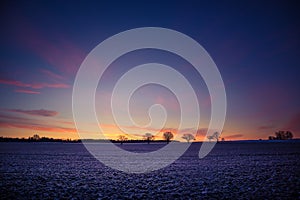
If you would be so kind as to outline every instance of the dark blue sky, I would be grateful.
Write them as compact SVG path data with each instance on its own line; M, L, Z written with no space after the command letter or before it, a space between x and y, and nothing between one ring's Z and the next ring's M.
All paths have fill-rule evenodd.
M73 83L77 71L85 56L98 44L105 39L122 31L134 28L154 26L177 30L193 38L205 48L214 60L222 75L226 89L228 101L228 113L224 135L231 139L249 138L265 138L277 130L292 130L296 136L300 137L300 83L300 44L299 40L300 32L299 2L295 1L155 1L109 1L105 2L95 1L8 1L1 3L1 31L0 84L2 117L0 122L2 135L26 136L32 133L31 127L37 124L37 130L44 131L41 127L49 127L47 134L58 131L49 125L45 126L44 122L23 122L29 117L33 117L25 111L42 109L56 111L58 115L52 116L53 120L72 120L72 112L70 103ZM9 120L8 115L25 114L22 124L19 120ZM55 124L55 128L62 130L73 127L65 127L61 124ZM10 112L14 109L22 109L22 113ZM186 74L193 77L193 71L187 71Z

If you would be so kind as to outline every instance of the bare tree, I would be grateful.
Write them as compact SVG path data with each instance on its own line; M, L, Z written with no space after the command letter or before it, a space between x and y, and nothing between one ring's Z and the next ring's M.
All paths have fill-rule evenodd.
M34 134L32 138L34 140L40 140L40 136L38 134Z
M195 137L191 134L184 134L182 138L186 140L187 140L188 144L190 141L191 140L195 140Z
M121 145L123 145L124 142L128 140L128 138L127 137L123 135L119 135L118 137L118 141L119 140Z
M168 144L173 137L174 137L173 133L168 131L169 132L164 132L163 136L165 139Z
M277 131L279 132L275 132L276 138L276 139L281 140L285 139L285 132L283 131Z
M269 136L269 140L275 140L276 138L277 137L271 136Z
M275 137L273 136L269 136L269 140L282 140L293 139L293 134L289 131L277 131L279 132L275 132Z
M150 133L145 133L145 135L144 136L147 141L148 145L150 142L150 141L154 139L154 136Z
M217 132L215 132L211 135L210 135L206 137L210 140L208 141L215 140L218 142L219 140L219 135L221 135Z
M292 132L288 131L286 131L285 136L286 134L286 139L293 139L293 135Z

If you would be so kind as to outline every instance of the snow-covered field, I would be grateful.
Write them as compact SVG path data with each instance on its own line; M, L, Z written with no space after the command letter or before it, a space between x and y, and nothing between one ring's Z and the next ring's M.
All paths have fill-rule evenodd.
M0 143L0 199L124 199L134 198L145 199L192 199L213 198L240 199L244 198L259 199L300 199L300 142L226 142L217 144L211 153L203 159L197 158L201 143L194 143L180 159L166 168L146 174L129 174L111 169L105 166L89 154L82 144L36 143ZM160 148L163 144L124 144L122 148L138 152L149 151Z

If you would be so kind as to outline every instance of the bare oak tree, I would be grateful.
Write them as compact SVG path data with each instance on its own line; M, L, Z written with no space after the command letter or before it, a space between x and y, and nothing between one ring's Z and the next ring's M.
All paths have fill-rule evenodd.
M284 140L293 139L293 135L292 132L288 131L278 131L276 132L275 133L275 137L273 136L269 136L269 140Z
M218 142L219 140L219 135L221 135L217 132L215 132L211 135L210 135L206 137L210 140L208 141L215 140Z
M147 142L149 145L150 141L154 139L154 136L150 133L145 133L144 137L147 141Z
M173 137L174 137L173 133L168 131L169 132L164 132L163 136L165 139L168 144Z
M195 140L195 137L191 134L187 133L189 134L184 134L182 138L186 140L188 143L192 140Z
M121 145L123 145L124 142L128 140L128 138L127 137L123 135L119 135L118 137L118 141L119 140Z

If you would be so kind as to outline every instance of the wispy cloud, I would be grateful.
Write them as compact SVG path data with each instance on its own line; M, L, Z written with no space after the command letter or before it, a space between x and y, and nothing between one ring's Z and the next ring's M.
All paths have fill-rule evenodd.
M234 135L225 136L225 139L233 139L240 138L244 136L243 134L232 134Z
M17 113L21 113L31 115L37 116L52 117L57 115L58 113L57 111L45 110L46 109L34 110L30 110L14 109L5 109L5 111L13 112Z
M44 120L28 118L28 117L17 116L0 113L0 128L8 128L15 129L13 128L25 129L35 131L43 131L56 134L63 133L77 133L76 128L71 124L67 124L67 126L66 127L64 121L58 120L51 120L51 119L46 121ZM26 114L31 113L27 111L26 111ZM31 112L35 113L35 111ZM47 116L47 111L46 114Z
M13 85L13 86L29 88L35 89L48 88L68 88L71 86L63 83L52 83L54 84L48 83L25 83L21 81L5 79L0 79L0 84Z
M63 80L66 78L49 70L43 69L39 70L45 75L48 77L49 77L53 80Z
M26 90L22 90L18 89L14 91L18 93L32 94L40 94L40 92L38 91Z
M20 87L28 87L32 86L30 84L26 84L20 81L10 80L0 79L0 84L12 85Z
M197 135L195 136L200 137L201 137L205 136L208 130L207 128L201 128L197 130Z
M74 76L79 68L81 63L87 54L80 48L72 42L67 38L61 35L56 36L54 42L52 38L45 37L46 34L39 29L33 26L27 19L23 17L17 16L18 22L15 28L15 37L19 44L21 45L29 51L34 53L38 56L61 72L65 75L70 76Z
M15 128L28 129L38 131L44 131L58 133L63 133L67 132L71 133L75 133L77 132L75 128L71 128L55 126L44 125L34 124L25 124L13 122L1 122L0 120L0 127L3 128Z
M15 120L20 122L21 121L27 121L31 120L23 117L15 116L5 114L1 114L0 112L0 120L3 121L3 120L7 121L11 120Z

